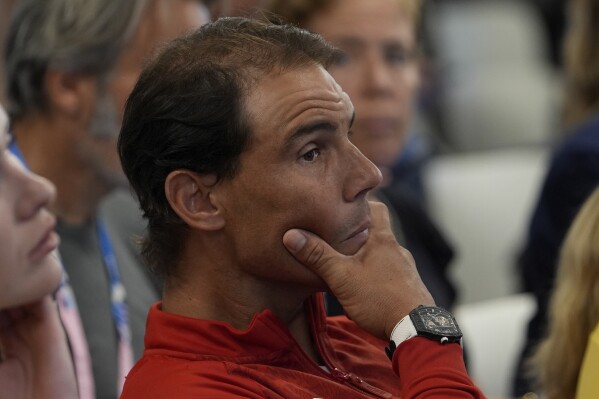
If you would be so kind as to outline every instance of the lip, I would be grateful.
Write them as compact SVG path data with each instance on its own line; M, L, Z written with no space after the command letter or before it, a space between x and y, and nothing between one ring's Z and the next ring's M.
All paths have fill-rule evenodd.
M30 251L29 256L30 261L37 262L41 260L46 256L57 248L61 240L55 230L56 220L52 217L51 221L49 225L33 249Z
M370 220L363 223L356 229L345 239L341 243L355 245L359 248L368 240L369 234Z

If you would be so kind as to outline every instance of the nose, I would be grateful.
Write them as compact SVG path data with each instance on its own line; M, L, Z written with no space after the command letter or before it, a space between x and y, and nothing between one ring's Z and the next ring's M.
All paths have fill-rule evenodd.
M364 80L364 94L368 96L383 96L392 94L394 85L395 84L392 72L389 66L385 61L381 53L372 49L367 54L362 72Z
M346 166L348 172L343 194L345 201L352 202L365 197L369 192L380 184L382 180L382 172L366 157L353 144L349 143L350 149Z
M53 203L56 197L56 190L54 185L47 179L28 171L15 159L12 162L17 177L14 189L19 191L19 202L17 208L17 218L20 220L26 220L36 215L41 209L46 208Z

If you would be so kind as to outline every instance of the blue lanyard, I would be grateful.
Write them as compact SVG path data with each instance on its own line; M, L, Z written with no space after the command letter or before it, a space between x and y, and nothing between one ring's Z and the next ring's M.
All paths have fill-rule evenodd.
M18 158L22 165L26 168L27 168L24 158L22 153L16 144L14 140L9 144L8 148L11 153Z
M109 281L111 302L111 308L114 321L116 326L119 339L121 344L131 345L131 336L128 319L128 309L126 301L126 293L125 288L121 281L116 259L108 234L103 223L97 220L96 225L100 246Z

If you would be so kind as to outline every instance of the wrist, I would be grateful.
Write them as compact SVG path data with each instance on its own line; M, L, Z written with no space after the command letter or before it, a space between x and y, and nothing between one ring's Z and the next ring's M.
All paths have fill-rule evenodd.
M399 309L395 309L394 313L393 311L388 312L389 316L385 325L384 330L384 337L389 340L390 339L394 329L407 317L409 317L410 313L422 306L436 306L435 304L425 300L421 302L417 302L407 306L403 306Z
M408 339L418 335L418 333L411 319L409 314L401 319L394 327L390 335L389 339L397 345Z
M403 317L394 327L390 335L389 348L385 349L390 359L392 358L395 348L405 341L416 336L420 336L444 344L454 342L461 343L462 334L457 323L453 317L449 312L442 308L434 306L425 306L421 305L411 311L408 315Z

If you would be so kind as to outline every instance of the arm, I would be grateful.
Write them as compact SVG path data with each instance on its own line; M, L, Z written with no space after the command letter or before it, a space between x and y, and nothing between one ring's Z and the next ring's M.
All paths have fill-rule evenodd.
M0 399L16 398L31 399L73 399L78 397L77 392L75 374L66 339L59 317L55 302L49 297L45 297L40 302L0 312L0 346L2 354L0 365Z
M354 255L346 256L338 253L318 237L308 232L294 229L284 234L283 241L290 253L324 280L343 306L348 316L362 328L374 335L388 340L395 325L412 310L420 305L434 305L434 301L418 275L413 259L408 251L398 245L392 234L386 208L383 204L371 202L372 222L367 243ZM401 378L402 398L480 398L484 397L471 381L465 370L461 347L457 344L441 344L418 336L400 344L393 357L393 369Z

